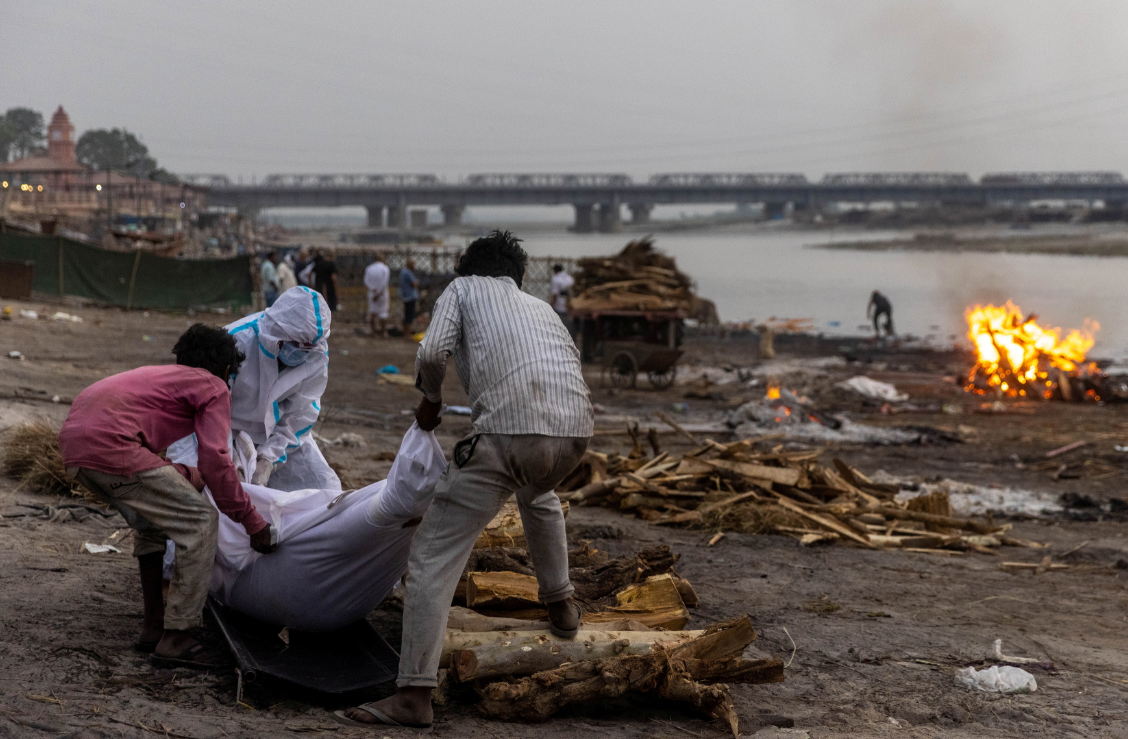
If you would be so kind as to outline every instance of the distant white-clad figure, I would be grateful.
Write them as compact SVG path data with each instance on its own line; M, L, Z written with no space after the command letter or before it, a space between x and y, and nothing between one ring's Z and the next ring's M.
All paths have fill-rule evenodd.
M292 288L298 286L298 281L292 265L292 260L289 255L277 264L277 274L280 292L283 293Z
M270 309L249 316L226 326L246 358L231 389L231 427L233 436L245 431L256 449L256 466L247 481L285 491L313 488L341 490L340 480L330 467L312 437L312 431L320 412L320 400L328 381L328 337L330 333L331 313L323 296L308 287L295 287L282 294ZM173 461L195 449L195 438L189 437L169 447L168 456Z
M557 264L553 266L554 274L550 282L550 301L554 310L564 324L571 331L572 322L567 314L570 292L575 283L574 278L565 271L563 265Z
M368 316L373 335L377 334L376 322L379 321L380 327L379 334L387 338L387 323L390 307L390 297L389 286L390 270L384 260L383 254L379 253L374 256L375 261L366 268L364 275L364 283L367 289L368 303Z

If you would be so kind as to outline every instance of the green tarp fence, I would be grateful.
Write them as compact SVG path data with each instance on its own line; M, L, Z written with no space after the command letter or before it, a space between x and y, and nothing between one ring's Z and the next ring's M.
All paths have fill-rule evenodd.
M211 307L227 307L233 309L252 304L253 283L250 256L213 260L186 260L156 256L145 252L121 252L102 249L63 238L0 233L0 261L34 262L33 291L47 295L80 297L115 306L156 309L181 309Z

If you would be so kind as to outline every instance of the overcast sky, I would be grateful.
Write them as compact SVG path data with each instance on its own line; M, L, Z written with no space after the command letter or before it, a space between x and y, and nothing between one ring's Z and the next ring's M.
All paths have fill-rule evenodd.
M30 2L6 0L2 23L8 49L0 76L0 109L28 105L48 115L61 103L78 129L123 126L140 135L163 166L177 173L215 172L247 177L277 172L431 172L449 176L488 171L608 171L643 175L667 171L798 171L816 177L827 171L936 170L972 172L1039 169L1128 169L1128 3L1123 0L823 0L719 3L655 0L640 2L238 2L144 3L119 0Z

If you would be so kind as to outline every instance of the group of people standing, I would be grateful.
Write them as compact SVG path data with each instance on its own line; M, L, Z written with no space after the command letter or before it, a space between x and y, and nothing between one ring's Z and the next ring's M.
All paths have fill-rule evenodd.
M276 251L269 251L263 259L260 269L261 284L266 307L271 307L280 295L294 287L303 286L313 288L323 296L332 310L337 310L337 265L333 259L315 250L311 259L309 250L302 248L295 260L290 253L280 259Z
M520 290L529 257L510 233L497 231L472 243L458 261L455 278L439 297L415 362L416 387L423 393L406 440L432 434L442 421L442 388L448 362L452 357L472 410L473 430L457 443L440 478L435 465L415 477L430 479L425 496L392 490L363 515L340 517L342 531L316 542L282 541L244 489L312 492L339 502L341 484L312 437L327 382L332 301L304 284L286 290L265 310L218 329L196 323L173 347L177 364L138 368L98 381L77 396L60 434L60 448L67 474L118 510L134 530L145 616L134 648L168 664L213 667L189 630L199 625L216 555L220 515L245 536L242 543L280 567L266 567L254 604L279 601L265 616L285 626L287 602L297 599L286 583L332 581L341 589L382 599L367 582L340 582L345 571L361 579L376 577L369 566L349 568L342 560L373 562L383 583L407 573L401 658L396 694L337 714L346 723L425 727L432 723L431 701L450 603L476 538L510 496L517 499L551 632L568 639L577 634L582 616L570 583L564 518L554 487L578 465L593 431L594 415L576 347L555 307ZM381 258L371 266L370 305L377 320L387 313L388 269ZM400 292L405 301L405 324L411 320L418 287L410 262L400 274ZM171 540L176 563L167 597L162 596L162 556ZM304 571L303 550L332 572ZM396 494L415 503L393 505Z
M295 261L290 254L280 258L276 251L267 252L259 269L266 308L271 307L281 294L296 286L310 287L322 294L332 310L338 310L337 291L338 270L335 261L325 254L316 251L311 258L308 250L302 248ZM373 335L387 336L391 302L391 272L382 253L377 253L372 263L366 268L363 279L367 292L367 314ZM415 273L415 261L409 258L398 274L398 291L403 308L402 335L411 338L417 315L420 281Z

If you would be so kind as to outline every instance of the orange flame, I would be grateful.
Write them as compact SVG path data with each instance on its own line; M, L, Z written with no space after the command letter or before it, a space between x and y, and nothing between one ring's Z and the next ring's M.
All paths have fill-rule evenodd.
M781 395L779 382L773 378L768 380L766 388L766 398L770 400L779 399Z
M1022 310L1010 300L1003 306L976 306L967 310L968 337L976 348L977 363L969 375L967 390L983 394L987 392L984 384L1007 396L1050 396L1052 392L1051 368L1073 373L1094 344L1093 334L1101 328L1097 322L1086 319L1082 329L1072 331L1062 339L1060 329L1038 326L1034 316L1025 319Z

